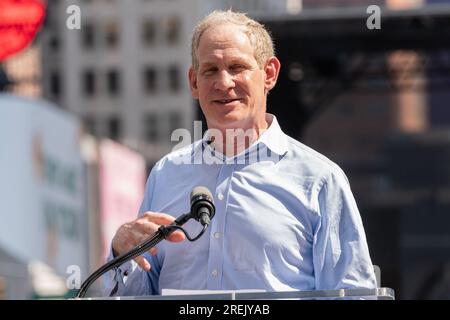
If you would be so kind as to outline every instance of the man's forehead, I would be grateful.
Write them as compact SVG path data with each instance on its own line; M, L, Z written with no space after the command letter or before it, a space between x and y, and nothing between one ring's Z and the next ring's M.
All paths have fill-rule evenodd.
M214 61L218 59L236 60L241 59L247 59L253 56L251 51L247 52L244 52L234 48L229 48L231 49L226 49L222 50L218 49L216 50L212 50L202 55L203 61Z
M222 25L213 26L207 29L200 38L198 49L201 49L205 47L210 47L225 48L231 45L246 46L251 46L250 40L247 35L246 31L244 27L231 24L220 24Z
M206 33L202 37L197 52L197 58L201 64L205 63L214 62L221 59L232 60L241 60L254 58L254 49L245 33L241 30L231 29L226 28L223 30L214 29L208 29Z

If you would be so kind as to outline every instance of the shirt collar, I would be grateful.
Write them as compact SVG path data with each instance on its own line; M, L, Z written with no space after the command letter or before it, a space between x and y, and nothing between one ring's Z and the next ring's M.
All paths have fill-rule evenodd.
M262 143L268 148L279 155L283 155L287 152L288 148L287 138L283 131L282 131L276 118L273 114L266 113L266 121L269 125L268 129L260 136L256 143L258 144Z
M287 152L288 148L287 138L286 136L280 127L278 122L276 118L273 114L266 113L265 118L266 122L268 123L268 127L262 134L245 152L247 152L252 149L262 144L266 146L270 150L281 156ZM203 140L202 144L206 147L210 147L210 137L207 131L202 140Z

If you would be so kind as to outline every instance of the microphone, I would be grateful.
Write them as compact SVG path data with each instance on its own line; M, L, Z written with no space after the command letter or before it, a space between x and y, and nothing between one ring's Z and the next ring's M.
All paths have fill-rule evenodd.
M92 283L102 275L108 271L120 265L129 260L141 255L169 236L174 230L181 230L189 241L195 241L201 237L209 225L215 214L215 207L213 203L213 198L211 193L206 187L198 186L193 189L190 196L190 200L191 208L190 212L180 215L172 224L165 226L161 226L155 234L142 242L131 250L113 259L98 269L85 280L82 285L75 298L80 298L84 297ZM192 218L202 223L203 229L196 237L192 238L189 235L181 226Z
M204 226L210 224L211 220L215 214L215 207L213 203L213 198L211 193L206 187L200 186L196 186L192 191L190 196L191 210L190 214L194 219L198 221Z

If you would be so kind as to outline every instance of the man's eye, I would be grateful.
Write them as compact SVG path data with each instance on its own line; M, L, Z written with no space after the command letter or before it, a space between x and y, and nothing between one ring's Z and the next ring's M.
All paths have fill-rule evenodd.
M207 69L203 71L204 76L205 75L209 75L213 74L216 70L215 68L209 68L211 69Z
M232 65L231 68L232 70L236 71L243 70L245 67L243 65L237 64L236 65Z

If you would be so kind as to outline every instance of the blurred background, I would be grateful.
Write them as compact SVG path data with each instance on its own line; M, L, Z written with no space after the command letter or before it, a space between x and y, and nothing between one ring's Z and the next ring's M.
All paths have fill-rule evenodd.
M102 263L109 250L109 244L117 226L136 217L148 174L155 162L172 149L179 141L171 141L171 133L179 127L194 132L194 120L204 120L197 104L191 97L186 75L190 64L190 35L196 22L214 9L240 10L264 23L272 33L282 68L278 84L269 96L268 111L276 115L285 132L322 153L341 166L347 174L362 216L373 262L381 268L381 286L394 288L397 299L450 299L450 0L208 0L0 0L0 299L32 299L69 297L77 285ZM370 5L379 6L380 20L368 20L376 11L367 11ZM99 280L91 290L91 295L99 294Z

